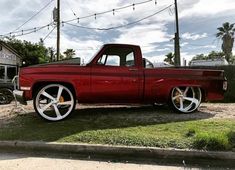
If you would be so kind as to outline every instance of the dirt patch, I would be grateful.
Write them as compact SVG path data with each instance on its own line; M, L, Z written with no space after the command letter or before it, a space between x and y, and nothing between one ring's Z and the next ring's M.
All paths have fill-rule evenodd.
M120 105L116 106L110 105L77 105L77 111L74 113L79 113L79 109L82 110L89 110L97 112L100 112L100 114L110 113L108 116L112 115L114 117L116 116L127 119L135 119L138 121L157 121L157 122L186 120L207 119L235 119L235 104L213 103L203 103L200 107L198 112L191 114L179 114L175 113L170 109L166 106L160 107L155 108L151 106L134 106ZM26 106L19 105L19 107L15 109L15 104L14 102L8 105L0 105L0 129L4 125L12 121L14 121L14 117L24 114L31 114L35 112L33 108L32 102L28 102L28 105ZM128 111L128 114L125 112Z

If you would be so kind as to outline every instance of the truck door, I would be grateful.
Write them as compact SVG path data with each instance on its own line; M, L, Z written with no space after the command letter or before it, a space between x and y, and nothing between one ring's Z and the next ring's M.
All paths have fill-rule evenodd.
M112 47L107 47L99 56L96 62L91 69L91 88L92 96L94 101L98 101L101 103L132 103L139 102L141 99L140 87L141 83L141 74L136 65L136 55L134 49L130 48L114 46Z

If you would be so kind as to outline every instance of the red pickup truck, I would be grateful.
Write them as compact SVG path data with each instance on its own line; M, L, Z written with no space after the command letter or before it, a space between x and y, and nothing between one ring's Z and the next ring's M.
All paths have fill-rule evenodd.
M176 111L184 113L190 113L196 110L199 106L201 102L210 100L219 100L223 99L223 95L227 88L227 82L224 76L224 72L216 70L209 70L177 68L153 68L153 64L149 60L142 58L141 48L135 45L117 44L105 44L86 66L81 66L75 63L53 63L22 68L19 74L19 89L14 91L17 100L24 104L29 100L33 100L35 111L43 118L50 121L59 121L69 116L75 108L76 102L81 103L104 103L121 104L136 103L143 104L166 103L173 107Z

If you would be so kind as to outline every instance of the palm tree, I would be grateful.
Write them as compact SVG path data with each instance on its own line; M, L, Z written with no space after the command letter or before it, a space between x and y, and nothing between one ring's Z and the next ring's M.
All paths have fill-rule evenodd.
M175 55L171 52L167 54L166 57L168 57L164 59L164 61L172 65L174 65L174 59Z
M64 53L65 55L66 60L67 59L71 59L72 57L76 55L75 50L71 49L67 49Z
M235 23L231 24L228 22L224 22L226 23L223 23L222 27L218 27L217 30L219 31L216 35L216 37L222 39L222 51L224 52L226 60L229 62L231 62L232 56L232 51L234 40L234 36L235 30L234 25Z

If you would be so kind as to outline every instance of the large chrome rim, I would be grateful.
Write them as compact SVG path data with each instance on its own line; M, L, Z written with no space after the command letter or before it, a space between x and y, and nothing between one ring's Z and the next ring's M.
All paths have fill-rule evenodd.
M171 97L172 103L176 110L177 110L183 113L189 113L195 111L199 106L201 102L202 95L201 90L199 87L176 87L172 90Z
M41 116L47 120L52 121L57 121L61 120L65 118L72 112L74 108L75 102L72 92L66 87L62 85L58 84L52 84L46 86L40 90L37 94L35 102L35 108L40 115Z

